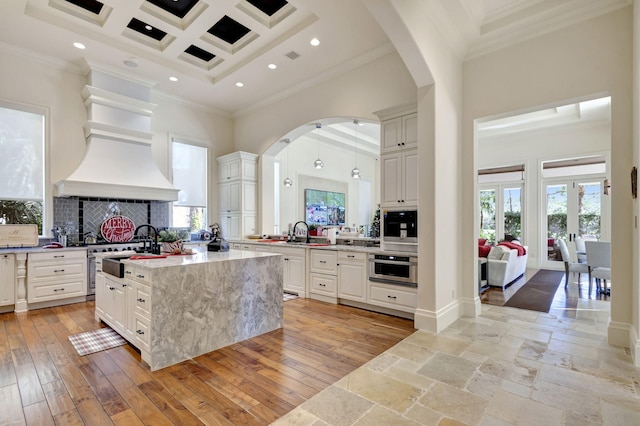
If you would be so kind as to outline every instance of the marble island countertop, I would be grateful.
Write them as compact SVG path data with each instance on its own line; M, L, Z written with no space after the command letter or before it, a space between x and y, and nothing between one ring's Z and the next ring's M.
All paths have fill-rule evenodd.
M278 253L269 253L231 250L227 252L219 252L197 251L192 254L168 255L166 257L149 255L138 254L145 258L135 259L121 259L122 263L153 269L181 266L202 264L220 262L249 259L272 256L278 256Z

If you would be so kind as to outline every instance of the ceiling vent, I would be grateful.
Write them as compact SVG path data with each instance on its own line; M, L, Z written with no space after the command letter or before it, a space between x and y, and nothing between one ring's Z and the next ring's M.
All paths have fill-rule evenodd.
M301 56L301 55L294 51L290 51L289 53L285 54L289 59L294 60Z

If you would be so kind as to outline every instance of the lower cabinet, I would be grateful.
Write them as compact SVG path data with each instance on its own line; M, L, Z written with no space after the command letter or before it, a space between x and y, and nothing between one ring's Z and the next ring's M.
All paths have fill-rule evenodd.
M96 319L101 319L136 347L144 352L149 352L150 342L151 300L151 287L147 283L149 279L148 274L139 273L133 268L128 267L125 272L129 272L126 278L120 279L101 272L96 274Z
M300 297L307 298L306 281L307 277L306 266L306 249L302 248L275 247L269 247L271 252L283 255L283 283L284 291L297 294Z
M333 251L317 249L312 249L310 252L310 282L309 287L310 297L321 300L335 303L337 298L338 278L338 261L337 252Z
M405 287L370 282L370 288L369 303L380 306L406 312L414 313L417 306L417 288Z
M0 306L15 305L15 291L16 283L15 279L16 275L15 271L16 267L15 258L15 254L2 254L0 257Z
M359 252L352 252L338 251L338 298L363 302L367 302L367 285L368 281L367 268L367 254Z
M87 289L87 252L83 250L76 251L64 251L41 253L29 253L27 259L27 302L32 303L59 300L70 298L85 296Z

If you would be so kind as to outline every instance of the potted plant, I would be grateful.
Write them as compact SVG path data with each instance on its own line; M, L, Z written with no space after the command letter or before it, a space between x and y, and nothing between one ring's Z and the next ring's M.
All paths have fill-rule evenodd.
M309 224L308 227L308 231L310 236L317 236L317 225L315 224Z
M171 253L178 253L182 252L183 246L183 240L185 237L184 232L177 230L166 229L159 232L159 239L162 244L162 252Z

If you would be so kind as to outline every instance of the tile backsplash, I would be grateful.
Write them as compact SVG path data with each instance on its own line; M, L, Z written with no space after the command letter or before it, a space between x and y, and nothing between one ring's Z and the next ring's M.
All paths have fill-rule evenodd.
M53 228L59 227L65 230L68 236L68 244L74 244L83 241L83 235L89 232L99 233L102 222L109 217L117 213L130 218L136 226L149 223L156 227L169 227L169 210L171 206L170 202L97 198L77 197L62 198L54 197L53 210Z

